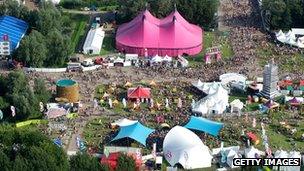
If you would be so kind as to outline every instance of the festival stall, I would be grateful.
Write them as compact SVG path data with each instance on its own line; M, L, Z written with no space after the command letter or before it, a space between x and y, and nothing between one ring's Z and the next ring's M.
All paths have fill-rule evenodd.
M150 99L151 97L151 89L149 88L145 88L140 86L136 88L129 88L127 92L128 101L129 100L145 99Z

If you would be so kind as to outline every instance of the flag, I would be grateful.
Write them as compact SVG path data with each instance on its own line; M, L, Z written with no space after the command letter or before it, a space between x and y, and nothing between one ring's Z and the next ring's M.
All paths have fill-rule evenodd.
M256 119L254 117L253 120L252 127L255 128L256 126Z
M155 160L156 158L156 143L153 143L152 155Z
M39 103L40 108L40 112L43 112L44 110L44 106L42 102Z
M0 109L0 120L4 119L3 118L3 113Z
M15 107L13 106L10 107L12 113L12 117L14 117L16 115L15 111Z
M110 153L108 149L106 147L104 150L104 154L108 159L108 157Z

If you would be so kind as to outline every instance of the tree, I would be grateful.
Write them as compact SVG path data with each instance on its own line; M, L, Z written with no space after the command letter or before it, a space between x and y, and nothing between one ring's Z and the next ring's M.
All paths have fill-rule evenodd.
M27 128L23 129L19 129L8 126L0 126L0 140L1 144L0 155L0 170L8 171L11 170L21 171L34 170L69 170L69 167L66 155L62 148L59 148L51 141L44 135L39 132L35 129ZM92 159L92 164L98 164L97 160Z
M30 116L40 114L39 108L40 109L38 100L37 99L33 92L30 88L26 77L23 72L18 71L16 72L11 72L5 79L5 81L0 82L0 87L4 87L5 91L5 93L3 97L1 97L5 99L5 103L2 104L7 107L10 106L14 106L16 110L16 115L14 119L15 120L24 119ZM3 115L8 116L10 116L11 111L9 110Z
M34 93L37 98L38 101L44 103L44 104L48 102L50 100L51 96L51 92L46 89L44 80L40 79L35 79L34 86Z
M116 171L135 171L136 169L136 165L135 160L131 157L125 154L121 153L118 158L117 166Z
M49 46L49 51L48 56L45 62L45 65L48 66L62 66L69 60L69 56L72 54L71 47L70 41L71 42L69 37L61 34L61 32L55 29L54 28L47 36L48 41L47 44L48 48Z
M28 8L23 5L19 5L19 3L15 0L6 0L4 4L3 2L0 6L0 15L5 15L14 16L14 17L22 19L26 21L29 21L29 17L30 13L28 9Z
M39 11L35 14L37 14L35 25L36 23L36 29L44 35L44 36L51 32L52 30L56 29L60 31L62 31L63 26L61 12L52 5L51 2L44 2L42 3L41 3Z
M98 171L102 170L102 168L100 164L96 158L92 157L85 153L81 154L82 153L78 153L77 155L71 157L70 160L70 170L73 171L83 171L87 170L94 171Z
M303 18L304 20L303 10L304 4L303 6L303 1L299 0L291 1L293 0L263 0L262 7L263 11L268 11L270 14L270 23L271 29L279 29L288 30L292 27L303 27L304 23Z
M148 4L148 8L152 14L159 18L165 17L171 13L174 9L174 4L176 4L178 10L185 19L192 23L197 24L207 29L212 28L215 18L215 14L217 11L218 1L212 0L175 0L177 1L169 0L141 0L137 1L129 0L119 0L118 2L119 6L117 18L118 22L122 23L129 21L133 18L140 12L145 9L146 2Z
M0 126L0 140L2 147L0 150L0 170L18 170L22 171L33 170L68 170L68 164L67 157L65 153L62 148L59 148L51 141L44 135L34 129L28 128L20 129L14 128L10 126ZM29 138L33 138L32 140Z
M2 150L1 148L0 151L0 170L5 171L10 171L11 169L11 164L10 160Z
M47 54L47 50L44 36L39 32L34 30L35 31L32 31L30 35L25 37L21 42L20 46L17 51L16 58L20 61L21 61L28 66L35 67L42 67Z

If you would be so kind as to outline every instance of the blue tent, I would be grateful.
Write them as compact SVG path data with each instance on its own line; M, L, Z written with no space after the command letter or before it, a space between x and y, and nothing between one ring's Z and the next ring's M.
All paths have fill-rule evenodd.
M112 141L124 138L131 138L144 145L145 147L146 143L146 140L149 135L153 132L154 132L154 129L149 129L151 128L146 127L140 123L138 122L135 123L131 125L120 127L120 130L118 134Z
M188 128L189 129L197 130L205 132L210 134L214 136L216 136L220 133L219 132L223 126L223 123L221 123L209 120L205 118L199 117L191 116L190 120L184 127Z
M11 43L11 51L15 50L18 46L22 38L25 34L28 28L28 24L24 21L14 17L4 15L0 17L0 36L2 39L2 36L7 35Z

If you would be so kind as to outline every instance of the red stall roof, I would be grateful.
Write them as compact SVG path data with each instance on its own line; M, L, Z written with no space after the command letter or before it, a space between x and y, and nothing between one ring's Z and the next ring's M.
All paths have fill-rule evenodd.
M151 94L150 90L152 89L148 88L145 88L138 86L140 87L134 88L129 88L128 91L127 95L128 99L132 99L147 98L151 98Z

